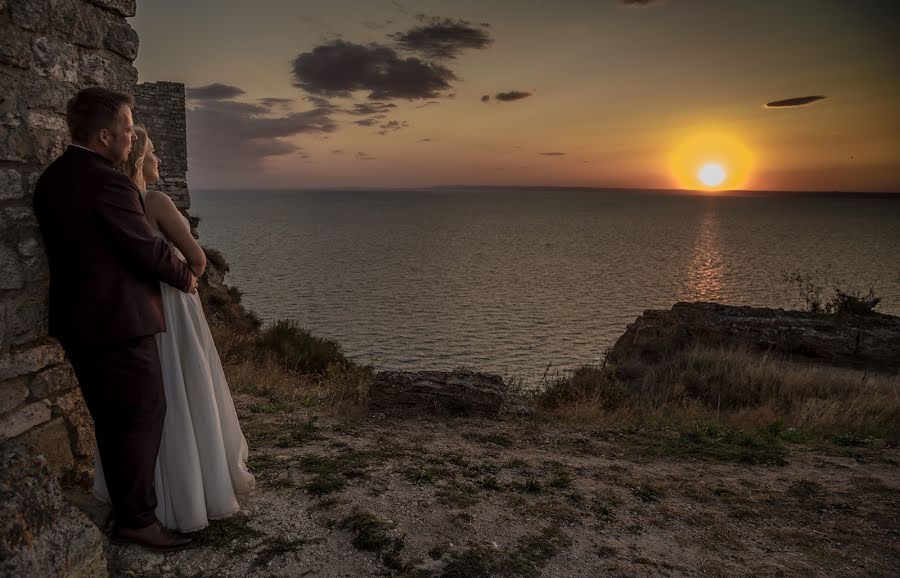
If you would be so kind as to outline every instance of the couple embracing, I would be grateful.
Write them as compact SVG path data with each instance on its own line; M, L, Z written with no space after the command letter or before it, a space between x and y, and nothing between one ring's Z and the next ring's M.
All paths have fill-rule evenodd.
M50 271L49 332L60 341L73 367L95 427L98 455L93 494L112 505L111 541L162 550L177 549L191 543L186 533L204 528L210 519L224 518L238 511L237 495L252 491L255 481L246 468L248 449L197 293L197 279L205 269L205 255L191 234L188 223L165 193L146 190L158 177L158 160L146 131L133 125L131 96L99 87L80 90L67 104L67 121L73 144L41 174L34 193L34 209L44 238Z

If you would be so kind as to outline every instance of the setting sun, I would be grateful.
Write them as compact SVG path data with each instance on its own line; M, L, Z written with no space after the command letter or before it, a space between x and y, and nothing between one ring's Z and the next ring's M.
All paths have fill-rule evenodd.
M716 187L726 180L727 173L720 163L707 163L700 167L697 173L697 178L705 185L709 187Z
M682 139L673 150L669 159L670 170L678 188L697 190L717 190L746 188L752 165L752 155L749 149L740 139L727 134L716 132L707 132L693 135Z

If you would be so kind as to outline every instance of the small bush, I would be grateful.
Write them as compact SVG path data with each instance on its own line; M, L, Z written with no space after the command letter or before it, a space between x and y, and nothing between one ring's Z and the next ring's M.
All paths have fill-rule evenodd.
M817 270L813 272L786 272L781 274L782 282L795 286L808 311L816 313L863 315L873 314L882 299L876 295L873 287L869 287L868 291L864 293L860 290L848 287L845 282L834 279L828 279L822 271ZM826 285L832 285L832 297L825 299Z
M331 364L337 364L347 368L355 366L344 354L339 344L334 341L314 336L307 330L299 327L294 322L281 320L262 332L259 338L259 346L265 352L271 355L287 369L302 373L310 373L323 374Z
M569 375L555 380L548 385L537 397L538 406L544 409L552 409L561 408L575 404L588 404L609 409L617 407L623 400L625 396L625 389L612 370L608 368L588 365L580 367Z
M211 264L223 274L229 272L229 266L221 252L215 249L204 246L202 248L206 256L208 264Z
M866 294L862 294L862 292L857 290L846 290L835 287L835 295L826 306L826 310L833 313L846 314L865 315L874 313L877 306L880 302L881 298L875 295L874 289L870 287Z

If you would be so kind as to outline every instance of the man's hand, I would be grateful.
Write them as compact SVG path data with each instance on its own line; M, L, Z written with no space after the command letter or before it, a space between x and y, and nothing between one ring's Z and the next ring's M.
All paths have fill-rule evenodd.
M190 277L191 277L189 293L193 294L197 293L198 285L198 281L197 277L193 274L192 273Z

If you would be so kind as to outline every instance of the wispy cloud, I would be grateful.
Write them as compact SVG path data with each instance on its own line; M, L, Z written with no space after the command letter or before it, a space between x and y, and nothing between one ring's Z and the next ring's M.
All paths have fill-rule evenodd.
M268 157L296 154L302 158L309 158L300 147L286 139L303 134L325 134L335 131L338 125L332 118L332 108L317 107L302 112L275 114L272 109L283 104L282 99L270 98L259 99L258 103L248 103L229 100L207 98L197 100L186 109L187 130L191 143L189 164L200 172L212 169L231 172L242 172L259 170L261 161ZM221 91L217 94L244 94L238 87L230 87L237 90Z
M560 156L564 156L568 153L563 152L553 151L549 152L541 152L540 155L545 156L550 156L555 157Z
M418 26L405 32L390 35L402 49L413 52L417 52L429 58L436 59L454 59L464 50L469 49L480 50L488 47L493 41L484 25L475 25L468 21L445 18L436 18L422 26Z

